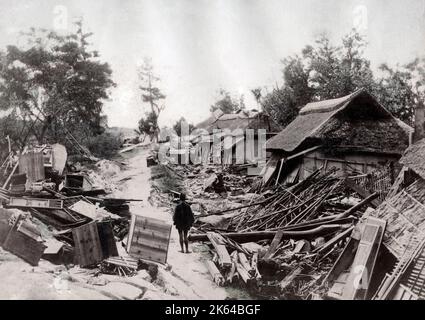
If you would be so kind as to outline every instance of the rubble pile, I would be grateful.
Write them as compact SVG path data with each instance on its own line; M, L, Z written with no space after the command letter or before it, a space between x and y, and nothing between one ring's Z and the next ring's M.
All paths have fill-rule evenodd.
M254 178L228 173L220 167L193 168L176 166L174 169L182 176L186 176L185 183L187 192L194 203L201 203L202 212L197 214L196 226L189 236L190 241L204 241L210 244L213 258L205 263L214 281L221 286L242 286L254 295L264 298L295 299L310 299L326 296L328 292L327 276L349 241L353 231L362 219L365 210L379 195L375 193L367 196L362 192L355 192L351 183L347 179L337 175L335 170L317 170L307 178L288 188L279 185L275 187L267 188L258 193L250 193ZM223 184L219 187L216 186L221 175Z
M0 201L3 208L0 223L0 244L3 248L35 266L41 258L48 260L56 264L75 264L89 268L102 266L102 270L109 270L121 275L128 275L135 271L124 267L112 267L114 262L107 259L119 257L116 242L123 240L128 235L130 223L129 203L138 199L127 199L113 198L108 195L116 189L112 178L119 174L122 164L112 161L89 158L86 164L78 162L73 163L68 159L65 147L58 145L46 145L28 148L17 157L8 157L3 165L0 192Z
M266 191L267 200L259 203L255 203L233 219L230 229L238 231L261 230L276 230L280 228L289 228L292 226L296 226L300 223L317 219L327 219L323 221L340 222L338 218L350 205L342 201L349 196L343 180L332 175L333 173L321 174L319 169L307 179L287 189L279 187L273 192Z

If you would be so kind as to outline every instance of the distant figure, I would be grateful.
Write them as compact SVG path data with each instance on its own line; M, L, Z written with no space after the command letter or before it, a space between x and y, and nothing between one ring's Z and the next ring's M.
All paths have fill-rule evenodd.
M190 253L188 246L188 240L187 236L190 229L194 221L194 216L192 211L190 205L185 202L186 198L185 194L181 193L180 196L180 203L176 206L175 211L173 218L174 224L179 233L179 239L181 248L181 252L184 253L184 249L183 244L184 242L186 249L186 253Z

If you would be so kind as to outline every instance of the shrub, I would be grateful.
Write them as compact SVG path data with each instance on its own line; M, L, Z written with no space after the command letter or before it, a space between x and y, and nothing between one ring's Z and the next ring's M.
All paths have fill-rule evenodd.
M116 155L118 150L122 147L122 141L121 136L117 136L107 132L102 133L102 134L90 137L84 143L89 150L97 157L109 159Z

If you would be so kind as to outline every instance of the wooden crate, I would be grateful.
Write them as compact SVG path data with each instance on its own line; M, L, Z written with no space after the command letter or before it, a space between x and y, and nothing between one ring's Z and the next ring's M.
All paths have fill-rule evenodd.
M29 234L19 231L18 228L20 223L21 217L19 217L15 222L4 241L3 245L3 249L10 252L26 261L32 265L37 266L40 259L43 254L46 247L44 244L33 237Z
M157 219L133 215L130 228L127 250L130 255L137 258L157 262L164 264L166 263L167 259L169 243L170 239L171 225L161 220Z
M45 179L45 174L43 154L42 152L29 152L22 155L19 159L19 173L21 174L26 173L29 182L34 182L39 181Z
M102 247L96 222L91 222L84 225L73 229L72 232L75 246L75 250L76 258L80 266L88 266L97 264L103 260L103 254Z

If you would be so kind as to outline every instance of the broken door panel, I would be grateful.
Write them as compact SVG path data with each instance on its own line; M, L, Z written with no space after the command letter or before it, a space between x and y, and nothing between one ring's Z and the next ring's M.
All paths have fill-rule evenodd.
M72 232L75 245L76 253L76 257L78 262L80 266L88 266L96 264L103 260L103 253L100 239L96 222L92 222L73 229Z
M43 156L42 152L29 152L22 155L19 159L19 173L21 174L26 173L28 182L36 182L45 179L44 162Z
M133 256L141 259L153 261L165 264L167 260L168 249L171 229L171 225L164 222L162 220L133 215L130 228L127 251Z

